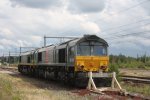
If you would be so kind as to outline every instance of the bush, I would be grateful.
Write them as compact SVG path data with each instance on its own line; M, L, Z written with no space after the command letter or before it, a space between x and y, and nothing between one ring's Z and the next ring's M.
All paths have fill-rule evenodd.
M116 64L111 64L109 70L109 72L116 72L116 77L119 82L121 81L121 79L119 73L119 67L118 66L120 65Z
M109 68L109 72L116 72L116 74L119 74L119 69L117 64L111 64Z
M144 66L146 65L139 65L138 68L143 69L147 68Z
M150 67L150 62L146 62L145 65L145 66Z

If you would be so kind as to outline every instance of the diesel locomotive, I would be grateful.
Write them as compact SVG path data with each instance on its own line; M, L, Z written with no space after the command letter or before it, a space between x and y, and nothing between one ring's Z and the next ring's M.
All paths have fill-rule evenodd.
M95 35L84 35L83 37L70 40L66 42L62 43L58 45L52 45L40 48L22 53L20 55L18 68L19 72L33 76L48 79L59 80L65 83L69 84L73 84L81 86L86 86L88 82L88 77L87 73L92 70L93 74L96 74L107 73L108 71L109 60L108 53L108 43L103 39ZM104 77L105 75L101 76L93 76L93 78L96 84L101 83L105 84L107 81L109 77Z

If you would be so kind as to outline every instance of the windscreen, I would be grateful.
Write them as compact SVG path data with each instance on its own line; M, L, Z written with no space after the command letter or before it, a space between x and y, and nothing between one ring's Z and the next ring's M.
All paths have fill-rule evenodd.
M105 47L102 43L90 41L88 42L84 42L80 43L77 47L77 55L84 56L92 56L90 55L96 56L100 56L107 55L107 47Z

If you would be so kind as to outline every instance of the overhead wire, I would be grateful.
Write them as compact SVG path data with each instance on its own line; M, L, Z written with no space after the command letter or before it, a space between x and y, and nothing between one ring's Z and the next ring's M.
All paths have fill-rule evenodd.
M145 1L141 1L141 2L130 7L126 9L122 10L121 10L118 12L116 13L121 13L129 10L138 6L142 4L150 1L150 0L143 0Z
M120 36L118 35L118 36L116 36L115 38L108 39L108 41L110 44L114 43L113 44L115 43L115 44L121 44L121 43L135 43L136 40L138 36L139 37L139 35L142 35L147 33L150 33L150 31L134 32L133 33L128 33L128 34L121 35ZM122 39L129 36L136 36L134 41L130 39L127 42L126 39ZM142 38L149 40L150 36L149 37L142 37ZM114 40L119 40L119 41L114 41ZM141 36L140 37L141 37Z
M109 14L111 17L120 13L123 13L127 11L140 5L141 4L145 3L150 1L150 0L144 0L128 8L121 10L116 13ZM93 22L95 22L101 21L102 18L98 19ZM136 15L136 17L137 17L137 16Z
M125 34L115 36L114 38L110 37L109 39L114 40L120 38L122 39L123 37L132 36L137 36L142 34L146 34L146 33L150 32L150 31L143 31L139 32L136 32Z
M147 23L143 25L131 27L127 29L122 30L108 34L109 35L104 36L105 39L110 38L112 36L114 36L114 34L119 33L128 31L136 29L138 27L143 26L150 25L150 21L149 23ZM119 34L117 34L117 35L118 35Z
M135 22L129 23L115 27L106 29L105 29L101 32L103 33L107 31L111 31L118 28L128 26L132 24L135 24L140 23L146 21L148 21L149 20L150 22L150 18L146 18L146 19L139 20Z
M126 8L126 9L122 10L117 13L122 13L135 7L139 6L140 4L142 4L146 2L150 1L150 0L145 0L128 8ZM66 31L62 33L65 33L65 32L72 32L72 31L75 31L73 29L70 29L69 31ZM121 26L118 26L118 27L123 27L123 26L126 26L129 25L130 23L129 24L121 25ZM99 21L100 19L95 20L94 22L96 22ZM137 23L137 22L141 22L141 20L140 21L134 22ZM115 15L115 14L110 14L110 15ZM109 30L108 28L107 30ZM103 33L104 31L102 31ZM117 28L117 27L116 27ZM74 28L75 29L75 28ZM106 29L105 29L106 30Z

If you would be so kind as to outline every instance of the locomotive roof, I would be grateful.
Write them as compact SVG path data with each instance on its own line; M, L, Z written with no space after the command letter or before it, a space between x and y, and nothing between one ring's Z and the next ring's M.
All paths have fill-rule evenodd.
M108 46L108 43L103 39L95 35L84 35L84 37L78 38L73 39L66 42L64 42L58 45L51 45L44 47L29 51L21 53L21 55L28 55L33 53L37 51L40 52L46 51L46 49L52 49L56 47L56 49L66 48L67 44L69 46L74 46L78 44L79 43L86 41L97 41L105 44L105 46Z
M108 46L108 43L103 39L95 35L84 35L84 37L79 40L78 43L80 42L87 41L92 41L90 40L97 41L103 43L107 46Z
M73 46L81 42L88 41L92 41L90 40L95 41L97 41L103 43L107 46L108 46L108 43L103 39L95 35L84 35L84 36L80 38L76 38L62 43L58 45L53 45L48 46L40 48L37 50L41 52L42 51L44 51L48 48L54 48L56 46L56 50L57 49L65 48L67 45L72 46Z
M30 55L31 54L36 50L33 50L29 51L21 52L21 55Z
M56 47L54 45L51 45L37 49L39 51L37 52L42 52L46 50L46 49L50 49Z
M81 42L88 41L92 41L90 40L97 41L103 43L107 46L108 46L108 43L103 39L95 35L84 35L84 37L74 39L60 44L59 46L64 45L70 44L68 45L71 46L72 46L77 44Z

